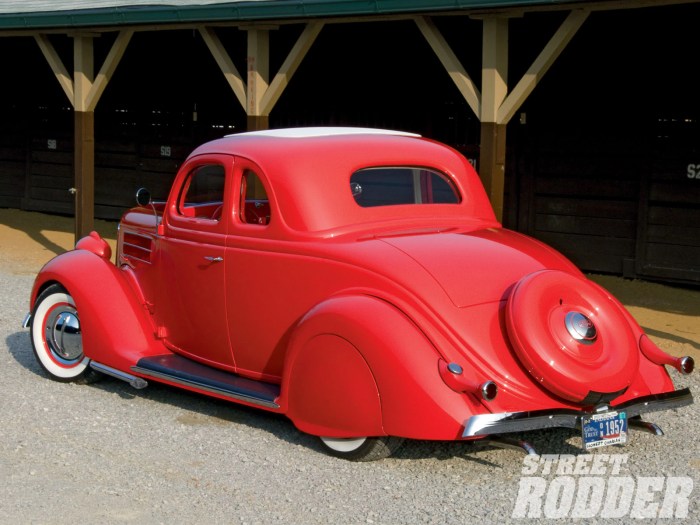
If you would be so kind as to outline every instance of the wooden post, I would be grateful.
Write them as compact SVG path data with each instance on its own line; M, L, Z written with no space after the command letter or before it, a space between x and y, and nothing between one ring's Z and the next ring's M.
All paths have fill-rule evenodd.
M72 78L47 35L41 34L35 35L35 39L57 79L74 109L74 187L69 190L75 197L75 241L90 233L94 226L94 110L99 100L123 55L134 32L130 29L120 31L96 78L94 76L93 34L74 34L74 73Z
M94 111L87 108L87 99L94 80L93 41L91 36L77 35L74 40L74 171L75 215L75 241L90 233L94 228Z
M269 116L265 116L247 115L247 131L252 131L265 130L269 129Z
M479 173L488 196L498 220L503 221L505 168L506 154L506 125L489 122L481 122L481 143L479 163Z
M75 147L74 155L75 169L74 187L75 191L75 237L76 241L90 233L94 228L94 112L80 111L75 111L74 127L75 131L74 143Z
M502 221L503 213L506 141L506 124L498 123L498 110L507 96L508 46L508 18L484 18L483 24L482 74L481 139L479 170L481 178L496 215L497 220Z
M265 29L248 29L247 42L248 47L247 68L247 118L248 131L269 129L269 116L262 114L262 99L269 86L269 31Z

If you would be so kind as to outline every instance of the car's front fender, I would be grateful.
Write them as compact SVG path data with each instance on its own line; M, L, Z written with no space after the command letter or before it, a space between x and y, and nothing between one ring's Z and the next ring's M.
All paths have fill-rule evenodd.
M299 429L312 434L336 437L389 435L420 439L454 439L461 436L464 421L475 412L484 412L483 408L467 394L455 392L442 381L439 370L440 355L423 333L408 317L390 303L375 297L363 295L342 295L327 300L312 309L300 322L292 338L286 360L281 399L283 409Z
M84 354L91 359L121 370L127 370L142 357L167 352L156 338L145 307L140 303L122 271L117 268L107 259L87 250L77 249L58 256L47 263L37 276L32 291L30 306L32 311L40 293L51 284L57 283L64 287L74 299L80 321Z

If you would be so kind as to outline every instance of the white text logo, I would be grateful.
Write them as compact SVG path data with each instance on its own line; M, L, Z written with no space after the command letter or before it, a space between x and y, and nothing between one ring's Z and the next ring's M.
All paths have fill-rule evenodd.
M512 518L619 518L627 516L631 518L685 518L688 514L689 498L693 488L693 481L691 477L647 476L631 476L622 471L628 460L627 454L606 454L584 455L555 454L551 455L530 455L525 457L516 501Z

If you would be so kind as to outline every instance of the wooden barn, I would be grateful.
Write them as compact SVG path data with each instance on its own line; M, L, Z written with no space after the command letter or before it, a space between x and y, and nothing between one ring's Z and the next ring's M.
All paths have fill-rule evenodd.
M116 219L132 204L136 188L147 185L157 197L164 197L180 163L195 146L206 140L245 130L308 125L370 126L412 131L449 143L475 162L494 207L506 226L529 234L558 248L585 270L688 283L700 284L700 111L697 24L700 14L698 1L578 0L280 0L0 1L0 63L3 70L0 103L0 206L76 216L76 236L91 230L93 217Z

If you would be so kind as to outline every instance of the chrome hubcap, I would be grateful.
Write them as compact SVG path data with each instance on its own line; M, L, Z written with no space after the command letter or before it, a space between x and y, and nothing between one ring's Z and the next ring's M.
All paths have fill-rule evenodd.
M56 310L50 314L47 320L45 331L46 339L49 349L57 360L64 364L72 364L83 356L82 347L82 339L79 320L75 309L69 306L65 306Z
M570 335L578 342L586 345L593 344L596 340L598 335L597 330L593 322L586 316L579 312L572 311L567 314L565 318L566 327Z

